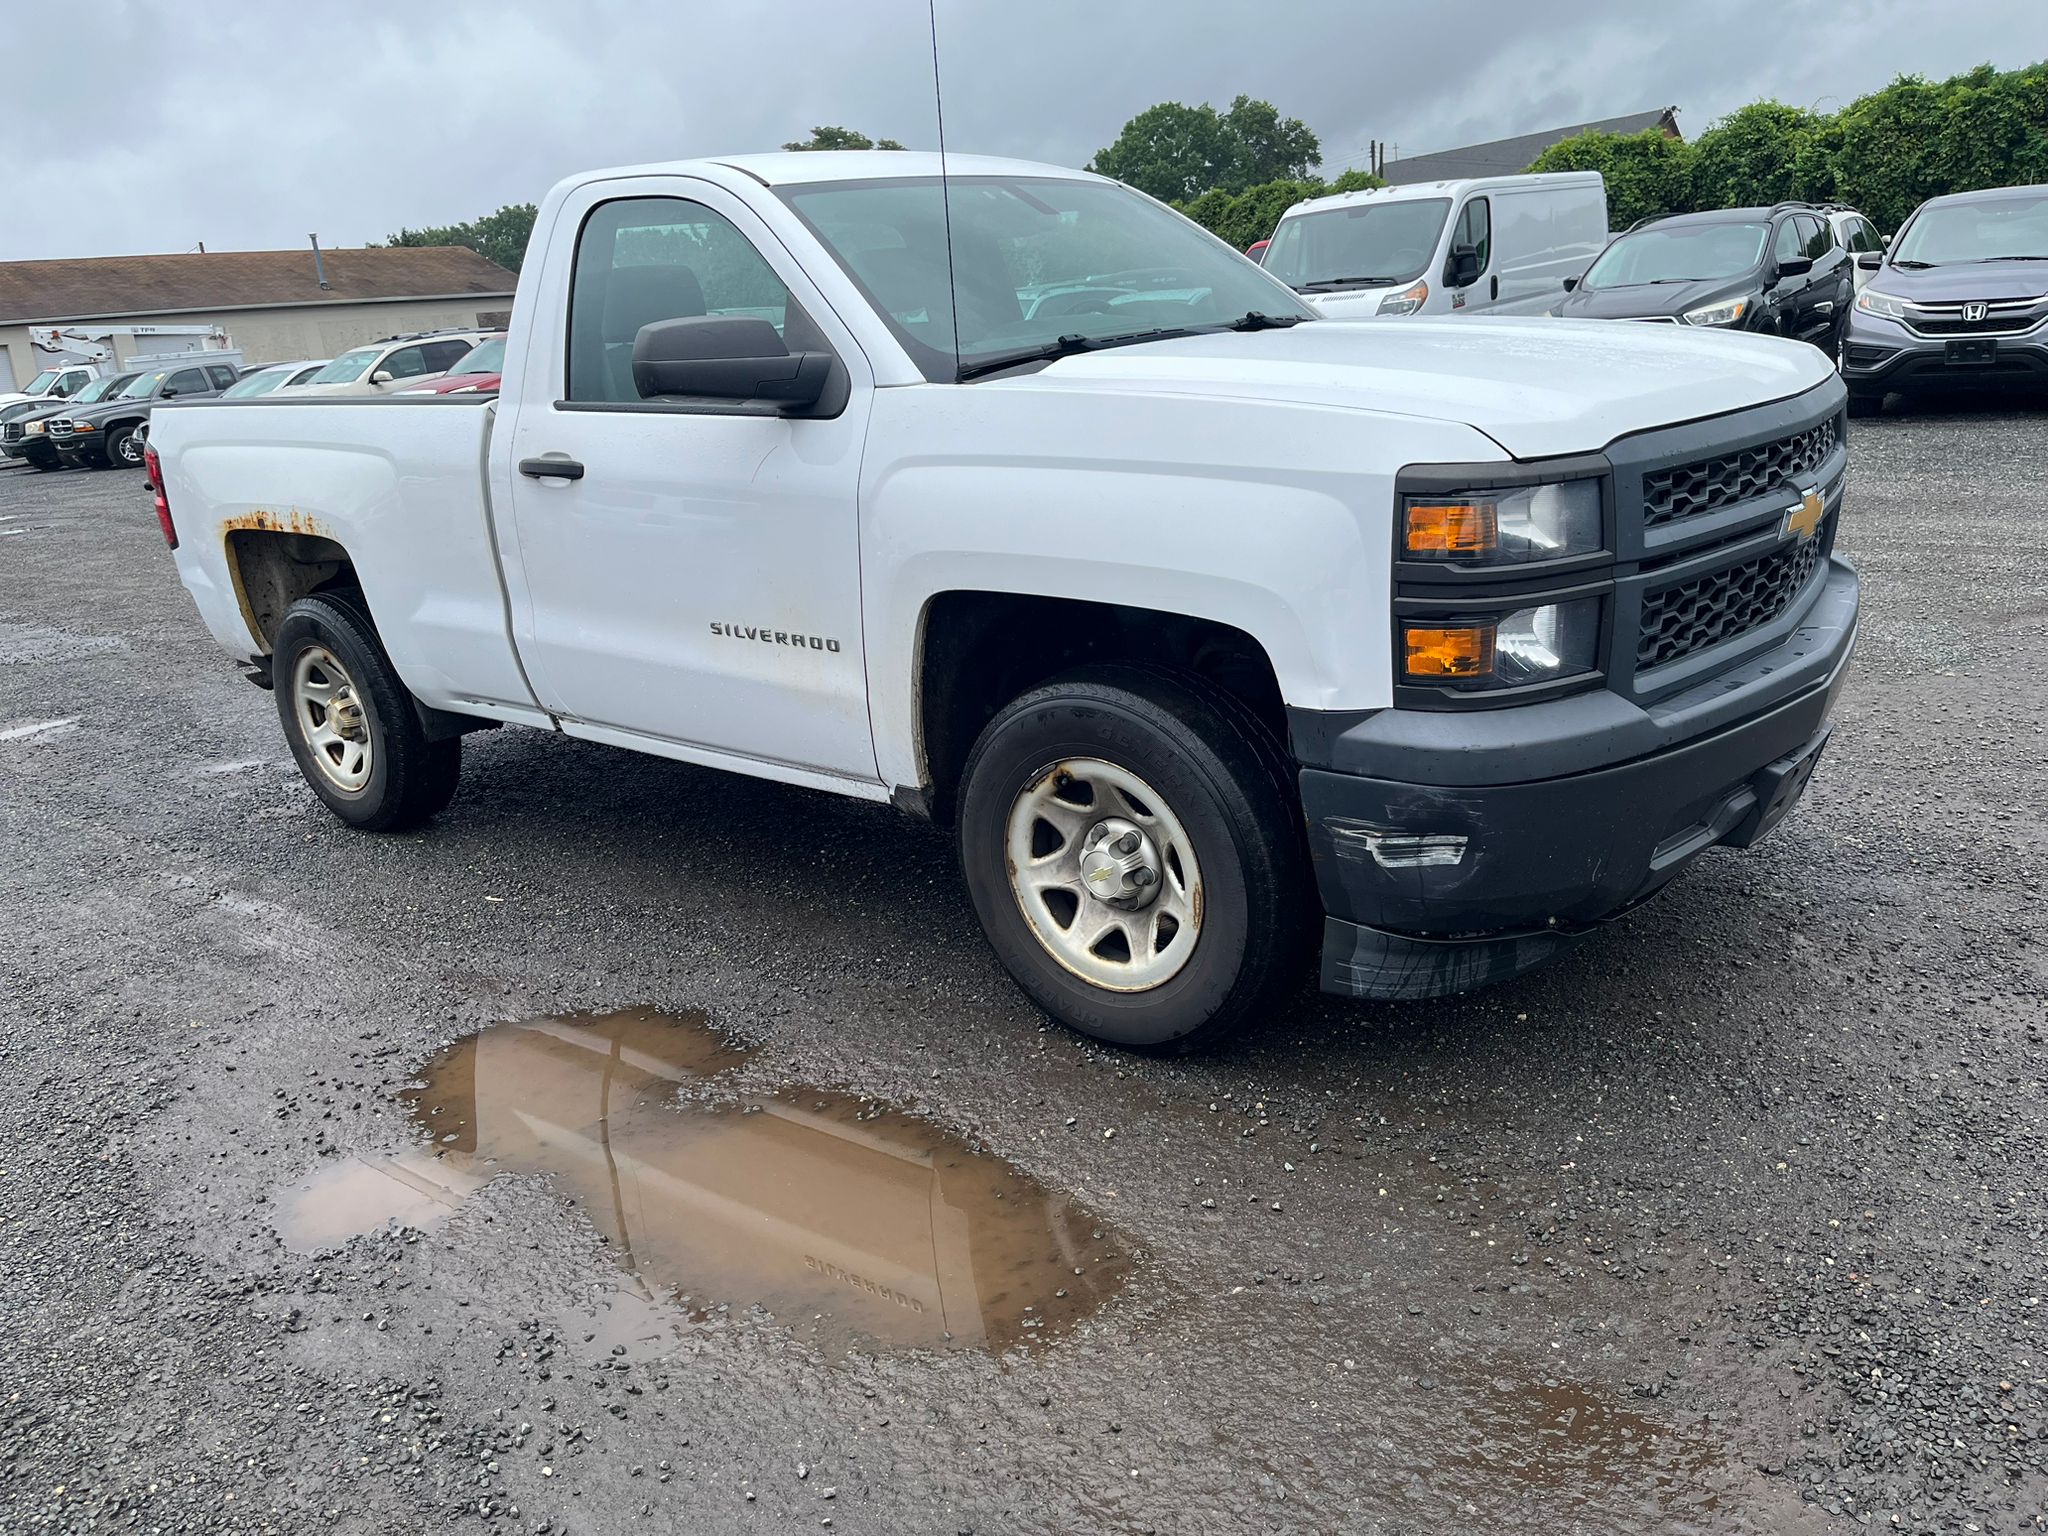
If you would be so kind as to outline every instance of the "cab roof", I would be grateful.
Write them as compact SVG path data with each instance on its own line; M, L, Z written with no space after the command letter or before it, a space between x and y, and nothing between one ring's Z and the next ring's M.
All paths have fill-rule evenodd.
M847 151L805 151L705 157L701 159L617 168L587 179L611 179L634 175L701 174L716 167L738 172L765 186L930 177L940 175L942 160L936 152L851 150ZM1085 171L1036 162L998 157L949 153L943 157L943 170L950 177L977 176L1031 177L1099 181L1107 179Z
M1604 179L1597 171L1570 171L1562 172L1508 175L1423 182L1329 194L1303 200L1289 207L1282 217L1370 203L1436 199L1452 199L1474 192L1604 187Z

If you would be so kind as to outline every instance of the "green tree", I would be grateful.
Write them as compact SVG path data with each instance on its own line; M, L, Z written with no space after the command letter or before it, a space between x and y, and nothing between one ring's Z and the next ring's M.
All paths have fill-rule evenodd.
M1383 179L1369 172L1353 168L1341 173L1334 181L1330 182L1326 190L1331 193L1343 193L1352 191L1377 189L1386 185Z
M406 247L460 245L469 247L510 272L520 271L538 211L534 203L501 206L496 212L467 223L398 231L384 242L385 246Z
M1985 66L1936 84L1908 76L1851 103L1839 114L1840 145L1833 158L1835 193L1887 229L1895 229L1922 200L1937 195L1992 186L2048 181L2048 63L2001 73Z
M886 138L876 141L857 131L842 126L814 126L810 140L787 142L781 147L789 151L870 150L902 150L906 147L899 142Z
M1811 189L1802 183L1802 173L1815 176L1819 167L1802 156L1803 147L1825 118L1771 100L1748 105L1712 124L1693 144L1692 206L1699 209L1766 205L1811 195Z
M1635 135L1584 133L1551 145L1527 168L1532 172L1599 170L1605 179L1610 225L1622 229L1641 219L1686 211L1691 207L1693 147L1654 128Z
M1303 179L1321 161L1318 138L1299 119L1283 118L1270 103L1239 95L1224 113L1205 103L1195 108L1176 102L1159 103L1127 121L1115 142L1098 151L1087 167L1168 202L1183 203L1213 189L1238 194L1253 186L1278 179Z

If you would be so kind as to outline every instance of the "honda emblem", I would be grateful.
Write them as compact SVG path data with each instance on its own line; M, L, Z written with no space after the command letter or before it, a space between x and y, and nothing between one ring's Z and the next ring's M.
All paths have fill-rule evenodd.
M1961 317L1964 322L1970 324L1980 324L1987 318L1988 304L1983 301L1971 301L1962 304Z

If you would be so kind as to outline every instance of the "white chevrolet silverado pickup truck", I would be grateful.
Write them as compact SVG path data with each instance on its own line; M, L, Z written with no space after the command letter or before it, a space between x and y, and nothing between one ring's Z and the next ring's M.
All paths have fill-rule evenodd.
M773 155L628 168L569 179L547 196L520 281L499 397L206 401L157 412L150 476L181 575L213 635L275 696L287 740L312 789L345 821L370 830L416 825L450 803L466 731L509 722L898 806L952 829L975 910L1000 960L1041 1007L1081 1032L1126 1045L1185 1050L1247 1020L1291 984L1316 941L1326 990L1369 999L1435 996L1520 974L1651 895L1706 849L1755 843L1800 797L1824 744L1856 631L1857 577L1832 551L1846 467L1845 389L1819 352L1768 338L1622 323L1453 319L1390 327L1323 319L1257 266L1142 194L1092 175L1018 162L900 153Z

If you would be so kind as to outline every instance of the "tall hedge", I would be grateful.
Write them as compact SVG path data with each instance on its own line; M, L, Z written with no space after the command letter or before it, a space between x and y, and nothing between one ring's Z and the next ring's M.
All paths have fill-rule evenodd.
M1756 102L1714 122L1690 146L1653 132L1632 136L1586 134L1550 146L1529 170L1598 169L1607 177L1611 223L1620 228L1642 217L1722 207L1764 205L1787 199L1841 201L1857 208L1885 230L1895 229L1927 197L1994 186L2048 182L2048 61L2001 73L1988 65L1937 83L1907 75L1829 115L1775 102Z

